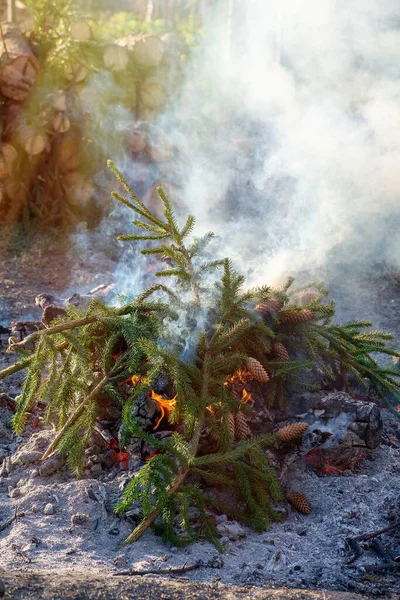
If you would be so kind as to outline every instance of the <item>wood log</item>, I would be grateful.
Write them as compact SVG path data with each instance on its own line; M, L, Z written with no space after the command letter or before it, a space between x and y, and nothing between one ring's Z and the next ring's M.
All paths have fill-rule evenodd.
M125 70L129 63L129 53L124 47L114 44L106 47L104 51L103 56L104 66L108 69L115 72L119 72Z
M6 205L7 200L7 196L5 184L2 182L0 182L0 214L1 214Z
M22 104L8 99L4 104L2 114L2 129L1 138L3 142L7 142L13 145L16 132L17 132L24 123L24 108Z
M65 196L67 201L72 208L84 209L94 194L94 187L92 183L86 179L82 173L78 171L75 171L64 175L62 182L65 189Z
M77 63L68 64L66 67L65 73L68 80L72 82L77 83L81 82L87 78L88 72L86 68L83 64L76 62Z
M3 179L9 175L13 174L14 166L18 158L18 154L16 150L12 145L8 144L2 144L0 148L0 179Z
M43 131L34 126L26 126L20 129L18 136L20 144L28 155L34 156L42 153L45 149L47 145L47 139Z
M115 42L119 45L126 48L131 51L136 64L145 69L158 66L161 64L164 54L164 45L160 37L152 35L138 36L131 34Z
M66 173L78 170L81 164L80 143L80 133L71 129L67 133L60 135L54 144L53 150L55 155L54 158L58 167L62 173Z
M153 109L158 109L164 105L167 97L167 90L163 83L156 78L152 77L145 80L142 84L139 91L139 99L142 105L148 108Z
M63 113L65 112L60 112L58 113L57 113L53 120L53 127L55 132L60 133L64 133L68 131L70 129L71 125L69 118Z
M3 95L17 102L22 102L28 97L36 80L39 73L39 64L28 44L17 27L12 24L4 24L2 29L3 33L2 39L0 43L0 89Z
M70 35L74 40L84 42L90 40L92 36L92 31L90 26L88 22L84 20L78 20L71 25L70 30Z
M67 109L67 96L64 91L59 91L56 95L54 99L53 106L57 111L66 111Z

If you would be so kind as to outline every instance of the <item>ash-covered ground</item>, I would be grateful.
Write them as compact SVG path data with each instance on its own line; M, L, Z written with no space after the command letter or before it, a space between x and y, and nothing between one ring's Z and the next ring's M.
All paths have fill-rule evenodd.
M2 455L11 454L7 461L8 476L3 473L0 482L0 526L17 512L17 518L0 533L1 567L9 572L32 571L77 571L111 573L121 570L176 567L202 560L205 565L184 575L192 580L263 586L272 583L298 588L321 588L388 597L398 589L399 580L395 570L384 570L385 559L376 550L364 548L362 555L349 565L350 552L345 539L389 526L400 518L400 448L383 445L370 454L355 472L338 477L320 477L309 470L301 458L293 464L287 477L291 487L306 494L312 506L312 514L304 517L291 509L285 522L274 525L264 533L256 533L222 516L217 517L218 527L226 542L226 554L219 554L209 543L199 542L185 549L170 548L151 532L147 532L137 543L118 551L118 546L134 527L135 518L119 518L112 512L127 480L134 472L121 472L115 467L96 478L73 479L65 466L57 463L44 470L38 462L53 435L49 428L33 434L29 429L20 437L13 436L8 424L11 412L3 408L1 412ZM400 531L380 536L383 550L395 557L400 547ZM400 436L400 427L385 413L386 426Z
M301 456L292 464L286 478L292 488L304 493L312 504L312 515L303 516L294 511L284 502L289 517L282 523L274 525L264 533L255 533L220 515L216 519L226 545L226 552L220 555L209 543L201 542L184 549L170 548L149 531L136 544L117 550L135 524L135 513L129 519L117 517L113 511L128 479L136 471L126 472L113 467L78 480L71 477L66 466L58 464L53 473L40 467L40 457L52 436L50 428L37 431L31 424L19 438L13 434L9 422L13 412L3 405L0 414L0 460L3 464L0 482L0 565L7 573L69 571L109 574L128 569L158 569L193 564L202 559L202 566L183 575L190 580L262 586L277 585L308 589L319 588L357 592L369 597L376 596L398 598L400 568L386 569L385 553L392 559L400 555L400 530L378 536L381 544L375 547L364 544L361 555L351 563L352 553L346 542L347 538L387 527L400 520L400 424L383 408L385 429L383 443L358 465L354 472L347 471L343 476L321 477L309 469ZM391 272L382 270L358 278L357 285L348 287L340 277L332 294L338 302L341 320L356 317L373 318L376 326L392 332L400 340L400 291L397 278ZM23 290L23 278L12 280L3 273L2 288L12 290L6 297L7 313L3 313L1 323L6 324L11 313L17 319L29 318L34 312L33 295L48 290L52 284L39 275L22 300L17 290ZM22 377L18 375L3 383L3 390L14 397L19 391ZM86 275L82 264L81 287L110 282ZM4 367L12 359L4 354L0 355L0 367ZM55 287L59 291L72 287L59 281ZM3 528L16 511L17 518Z

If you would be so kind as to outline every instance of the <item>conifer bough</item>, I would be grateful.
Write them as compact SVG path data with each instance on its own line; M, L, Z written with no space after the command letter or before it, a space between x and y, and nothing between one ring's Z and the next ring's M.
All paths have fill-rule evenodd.
M210 233L201 238L193 238L194 218L191 214L183 225L179 225L170 201L161 188L157 189L164 215L154 214L136 195L113 163L108 164L129 197L114 192L113 197L135 213L134 224L139 233L118 238L143 243L140 253L168 259L168 267L155 273L156 277L171 284L155 283L133 302L117 309L94 301L84 310L69 306L67 316L52 327L35 333L11 347L18 351L32 340L36 344L34 352L0 374L0 378L27 367L27 374L14 418L14 429L21 432L28 412L38 398L48 403L46 418L56 423L57 433L45 456L57 449L66 454L71 468L79 474L85 449L96 423L98 394L105 394L122 409L122 444L127 445L131 437L141 438L157 451L128 484L116 509L122 515L136 502L140 504L142 521L124 543L135 541L151 526L167 540L177 546L204 536L221 548L211 512L223 513L260 531L281 517L274 509L274 503L283 497L277 478L264 449L279 440L288 441L298 438L307 427L307 423L294 423L274 433L254 437L233 386L227 385L238 371L248 369L255 380L261 382L266 403L284 406L291 389L309 389L304 376L314 364L329 378L336 379L339 373L349 390L352 380L368 381L396 415L390 399L399 397L399 370L379 366L371 354L378 352L393 356L400 355L390 344L391 335L369 329L370 323L357 320L342 326L332 324L334 304L322 302L326 294L318 283L308 304L297 305L291 292L292 279L279 289L270 288L244 289L244 278L235 272L229 259L204 261L204 249L214 235ZM175 388L176 404L169 417L172 428L179 422L179 430L161 441L142 429L131 413L140 395L151 391L154 380L161 373L166 375ZM204 455L198 451L202 433L209 430L218 450ZM139 378L129 397L122 394L118 383L135 375ZM306 513L307 505L292 494L289 499ZM217 492L221 489L229 489L229 503ZM197 514L196 523L191 518L193 508ZM94 372L99 373L98 384L94 382Z

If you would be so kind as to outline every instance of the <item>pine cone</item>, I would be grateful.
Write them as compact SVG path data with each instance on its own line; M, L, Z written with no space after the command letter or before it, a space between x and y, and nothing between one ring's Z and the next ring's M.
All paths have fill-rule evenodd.
M267 373L259 361L251 357L248 357L247 362L247 367L250 372L256 380L262 382L266 383L269 381L269 377Z
M275 300L269 300L264 302L257 305L255 311L263 317L267 317L276 313L279 313L283 306L283 302Z
M299 513L307 515L311 514L312 510L310 505L307 499L299 492L291 490L288 490L286 496L288 501Z
M296 325L308 322L315 320L316 316L314 312L308 309L302 309L297 311L291 310L285 311L280 313L280 319L283 324Z
M277 435L280 440L285 442L294 440L300 438L302 434L306 431L309 425L304 422L299 422L295 423L292 423L278 430Z
M235 418L233 413L229 413L226 417L226 420L231 433L233 438L235 437Z
M272 345L272 351L275 358L281 360L286 361L290 359L289 353L285 347L282 343L279 342Z
M243 412L238 412L235 416L235 436L237 440L244 440L251 436L251 432L247 420Z

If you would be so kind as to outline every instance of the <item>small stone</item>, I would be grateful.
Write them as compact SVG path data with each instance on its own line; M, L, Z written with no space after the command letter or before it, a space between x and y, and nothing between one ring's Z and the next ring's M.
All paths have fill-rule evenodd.
M89 515L88 515L84 513L75 513L71 518L71 524L74 525L86 525L89 521Z
M55 513L55 508L53 504L51 503L47 503L44 508L44 514L49 516L50 515L54 515Z
M118 527L114 527L108 531L109 535L118 536L119 534L119 529Z
M33 504L31 508L31 512L34 513L38 513L40 512L40 508L37 504Z
M31 471L30 475L30 479L33 479L39 476L39 470L35 469Z
M77 549L74 547L71 548L66 551L66 555L71 555L77 553Z
M223 559L219 556L215 556L209 560L206 567L218 569L223 568L224 564L224 563Z
M60 469L64 465L65 461L64 457L60 455L55 456L51 457L44 462L41 466L39 470L40 476L44 477L49 476L53 474Z
M234 541L246 536L246 532L244 528L236 521L227 521L217 525L217 529L219 533L223 536L227 536L230 540Z
M43 453L41 451L29 450L22 450L12 458L12 462L14 463L26 465L37 463L39 462L41 458Z
M215 518L215 522L218 524L226 522L228 519L227 515L225 514L220 514L222 515L217 515Z
M94 477L99 477L103 472L103 470L101 464L97 463L95 463L91 468L91 475Z
M9 497L12 498L16 498L20 496L21 496L21 492L18 488L14 488L14 489L9 490Z

